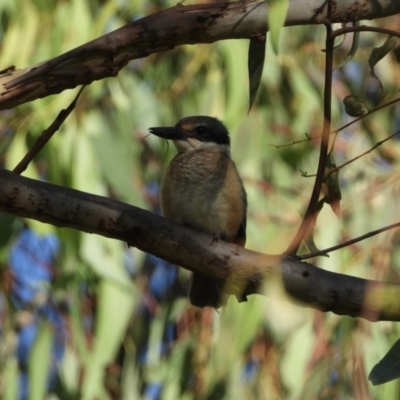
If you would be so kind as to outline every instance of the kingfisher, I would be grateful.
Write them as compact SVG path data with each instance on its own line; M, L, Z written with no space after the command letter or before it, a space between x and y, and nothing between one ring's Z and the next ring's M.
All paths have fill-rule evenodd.
M173 141L178 153L172 160L168 166L161 185L160 200L163 215L183 225L203 232L212 235L214 241L219 239L236 244L244 247L246 239L247 197L243 184L234 162L231 157L229 132L222 122L215 118L208 116L192 116L181 119L175 126L149 128L149 132L161 138ZM224 290L224 284L200 273L193 273L189 290L189 299L194 306L219 308L225 305L228 297Z

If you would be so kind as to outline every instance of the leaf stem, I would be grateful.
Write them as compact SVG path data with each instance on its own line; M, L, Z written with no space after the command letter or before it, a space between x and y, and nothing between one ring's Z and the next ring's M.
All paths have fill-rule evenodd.
M346 247L371 237L378 234L395 228L400 226L400 222L395 223L382 228L369 232L365 234L342 243L323 250L318 251L297 256L296 257L297 259L302 260L308 259L317 256L324 255L330 252Z

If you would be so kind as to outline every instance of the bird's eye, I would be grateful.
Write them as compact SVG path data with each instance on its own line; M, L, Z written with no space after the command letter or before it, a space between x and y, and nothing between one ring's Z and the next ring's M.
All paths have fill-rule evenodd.
M204 134L206 130L204 126L198 126L196 129L197 133L200 134Z

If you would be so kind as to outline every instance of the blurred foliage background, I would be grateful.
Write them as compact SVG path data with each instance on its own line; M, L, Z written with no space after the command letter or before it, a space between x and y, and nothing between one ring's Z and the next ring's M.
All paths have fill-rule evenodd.
M0 219L0 397L4 399L44 399L48 393L50 399L349 399L399 399L400 391L398 380L375 388L367 380L368 372L399 336L398 325L388 322L373 323L302 308L285 302L276 288L265 288L270 297L251 296L247 303L238 304L234 298L222 311L199 310L189 306L186 296L188 273L119 242L1 214ZM182 117L199 113L221 118L231 132L233 157L244 180L249 200L247 248L266 253L284 252L299 225L313 186L313 179L302 177L299 170L316 173L319 140L279 147L306 138L305 134L319 136L322 124L322 91L324 80L324 30L321 26L284 28L278 57L268 44L267 58L256 104L248 115L247 41L230 40L209 45L186 46L131 62L116 78L95 82L84 90L76 109L24 175L106 196L158 212L158 187L165 165L175 153L156 137L147 136L148 127L174 124ZM51 58L150 13L175 5L175 1L113 0L1 0L0 5L0 69L14 64L18 69ZM340 171L342 217L340 221L327 206L320 213L314 238L319 248L324 248L399 220L399 142L393 139L375 151ZM342 99L351 93L361 97L371 109L398 96L400 50L399 46L375 67L384 89L369 75L368 58L371 49L384 43L384 36L362 32L359 50L352 62L335 71L332 103L335 129L352 119L344 114ZM78 90L72 90L0 113L0 161L5 168L12 169L37 137L72 100ZM398 281L400 268L398 234L392 230L314 261L322 268L372 279ZM358 155L400 128L399 105L383 109L340 133L335 146L335 158L338 165ZM336 63L343 58L351 45L351 34L335 52ZM371 23L400 30L398 16Z

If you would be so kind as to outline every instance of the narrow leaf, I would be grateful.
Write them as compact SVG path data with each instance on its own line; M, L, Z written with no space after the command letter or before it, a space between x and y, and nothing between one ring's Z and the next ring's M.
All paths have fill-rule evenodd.
M17 360L14 358L9 358L7 359L3 359L4 367L2 376L3 382L7 382L6 383L3 388L3 400L14 400L18 398L19 379L19 368Z
M383 58L393 49L397 42L397 37L389 35L385 42L381 47L373 48L370 55L368 62L369 62L371 76L375 78L379 81L381 87L382 89L382 85L380 81L376 75L375 72L374 68L377 63Z
M358 49L359 45L360 32L358 31L357 31L353 33L352 44L350 50L346 56L334 67L334 71L335 70L347 64L353 58L356 53ZM352 23L352 26L355 27L360 25L360 21L356 21ZM341 35L344 37L347 35Z
M98 288L98 303L96 325L95 344L92 351L87 360L85 381L83 382L81 400L87 400L101 398L101 394L104 389L104 375L106 371L106 367L113 359L120 345L133 310L134 302L139 296L134 291L134 287L128 288L112 281L103 279Z
M261 79L262 75L265 57L266 39L266 35L264 38L260 37L254 38L250 40L248 55L248 63L249 85L249 107L248 111L249 113L254 102Z
M400 339L398 339L383 358L372 369L368 377L373 385L379 385L391 381L400 377Z
M266 0L268 7L268 14L267 12L269 30L271 34L271 42L274 52L278 55L279 41L281 29L284 25L286 18L288 8L289 4L289 0Z
M40 325L38 334L30 354L28 367L29 375L29 400L40 400L46 397L48 377L51 359L51 352L53 332L51 326L46 322L42 322Z

